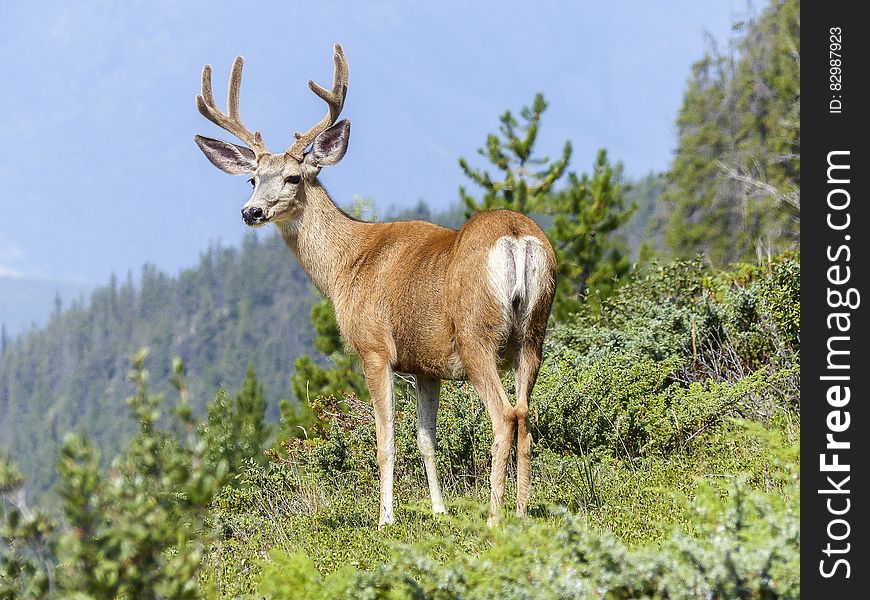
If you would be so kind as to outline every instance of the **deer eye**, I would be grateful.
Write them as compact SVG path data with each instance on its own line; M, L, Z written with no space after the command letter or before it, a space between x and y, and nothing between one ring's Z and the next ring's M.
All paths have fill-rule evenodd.
M254 178L251 178L247 181L254 187L256 186Z
M288 183L294 184L298 184L301 180L301 176L299 175L290 175L285 181Z

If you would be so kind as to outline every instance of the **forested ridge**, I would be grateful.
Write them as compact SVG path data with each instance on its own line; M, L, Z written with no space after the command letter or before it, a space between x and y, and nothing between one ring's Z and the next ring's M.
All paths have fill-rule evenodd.
M559 258L560 279L542 367L529 412L534 442L530 515L489 530L484 524L492 433L482 405L468 382L445 382L438 420L438 460L449 514L433 519L416 440L415 398L408 378L396 378L397 525L377 531L378 476L373 418L358 364L342 345L330 304L318 296L278 235L248 236L239 249L211 247L196 266L172 278L147 265L137 282L131 275L95 290L89 301L57 309L48 325L7 342L0 365L0 597L135 597L146 589L156 597L463 598L798 598L800 594L800 186L799 1L775 0L734 27L734 40L711 46L690 72L677 122L676 153L668 171L629 181L620 162L603 148L595 156L574 157L570 139L555 160L537 155L535 144L539 127L549 127L543 93L515 112L503 111L474 160L458 159L468 182L449 211L434 214L423 200L410 210L387 210L383 220L422 218L455 227L476 210L512 207L539 221ZM31 510L21 493L25 480L51 510ZM347 210L359 218L372 217L374 201L361 199Z
M56 479L54 465L64 432L84 432L110 457L120 450L136 429L125 417L128 409L122 400L134 390L127 378L130 359L141 346L151 348L151 364L158 391L166 391L172 357L181 357L189 368L192 406L200 415L220 385L235 391L242 381L248 364L254 364L272 403L268 406L271 420L277 420L279 398L291 398L290 383L295 358L313 350L309 311L316 296L305 274L277 235L248 235L238 249L215 246L204 252L198 265L171 277L146 264L136 282L131 274L121 281L113 277L109 284L95 290L86 303L74 302L67 309L56 309L47 326L10 340L0 360L0 451L10 454L28 474L32 492L44 492Z

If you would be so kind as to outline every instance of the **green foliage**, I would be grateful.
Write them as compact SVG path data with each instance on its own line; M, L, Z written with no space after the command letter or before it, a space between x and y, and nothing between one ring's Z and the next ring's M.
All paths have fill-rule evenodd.
M765 365L775 368L796 362L799 348L800 290L800 264L797 255L785 254L757 267L742 265L732 272L712 273L705 268L701 260L672 262L664 265L652 262L632 275L618 294L602 303L598 312L579 312L574 322L553 331L546 342L551 349L572 352L577 365L611 361L615 356L625 355L634 362L645 360L661 361L675 355L687 357L676 378L688 382L708 379L734 381Z
M23 484L25 480L23 476L13 464L9 462L6 458L0 457L0 493L7 493L18 488Z
M422 477L409 486L399 479L398 524L380 533L373 528L377 504L377 483L351 473L313 474L297 462L274 463L265 471L248 470L252 485L223 494L215 505L225 529L223 539L210 555L210 570L221 568L221 577L210 579L222 597L246 596L291 597L304 591L311 597L525 597L540 591L540 597L596 597L597 590L613 590L613 597L706 597L787 598L797 596L799 537L798 437L788 419L769 427L746 421L728 421L699 433L686 447L669 455L619 462L591 457L588 476L581 475L578 459L544 450L534 453L533 517L488 530L483 507L488 490L465 490L447 501L451 514L435 521L430 515ZM561 585L573 590L561 595L554 593Z
M565 322L570 314L579 311L586 292L585 300L596 302L611 295L621 280L630 272L630 262L624 248L611 236L628 222L635 208L625 209L622 164L612 165L608 160L606 151L601 149L592 168L592 177L585 173L580 176L570 172L568 187L553 195L542 211L553 216L553 227L546 232L556 252L559 275L557 282L557 293L553 308L553 315L557 321Z
M315 334L314 346L327 358L329 368L324 368L308 355L302 355L294 362L295 372L291 380L292 389L298 404L304 405L320 396L333 396L340 397L345 393L353 393L360 397L368 398L368 391L358 358L346 350L336 321L333 307L329 300L324 299L314 305L311 312L311 319Z
M464 187L460 187L460 195L467 208L465 217L469 217L476 211L503 208L528 213L539 209L556 182L563 176L570 160L572 149L570 142L566 142L561 157L552 163L548 158L532 158L541 117L548 106L542 94L537 93L531 107L523 107L520 114L524 124L519 124L511 112L507 110L500 118L500 137L494 134L487 135L486 147L478 150L479 154L487 158L503 175L503 181L495 181L488 172L472 168L465 159L460 159L459 164L466 176L485 191L481 201L476 200L466 192Z
M758 18L739 25L743 36L732 42L723 53L714 47L694 67L677 121L679 141L666 192L665 242L674 255L686 257L702 252L715 264L722 265L796 247L799 240L800 181L800 25L798 0L774 0Z
M52 563L57 544L57 525L53 518L42 512L32 513L26 505L23 490L24 478L14 465L4 458L0 457L0 539L0 598L7 599L45 597L52 585Z
M697 530L693 536L679 531L661 545L626 546L607 533L589 529L582 519L560 511L552 521L512 522L492 532L477 531L488 539L485 549L470 553L460 540L448 537L398 547L389 560L373 571L360 571L345 567L323 577L305 554L273 551L261 572L258 593L267 598L284 598L303 593L305 598L639 598L799 598L799 517L776 501L737 482L724 498L703 486L693 503ZM433 559L432 548L437 544L449 560ZM797 499L796 486L789 493Z
M610 164L605 150L600 150L593 165L592 175L569 173L567 187L557 191L554 186L566 173L572 153L571 143L566 141L561 157L554 161L533 156L541 118L547 106L542 94L537 94L531 107L523 107L521 111L522 124L508 111L501 116L500 136L489 134L485 147L478 150L500 173L501 180L497 180L487 171L473 168L464 158L459 161L465 175L484 191L479 202L460 186L460 195L467 208L467 217L477 211L504 208L531 215L552 225L546 232L556 252L559 275L553 314L556 321L565 321L569 314L579 310L584 293L594 291L595 300L612 294L620 279L629 272L630 264L624 248L612 234L628 222L634 209L626 209L624 197L622 166Z
M253 365L249 365L241 388L232 401L224 389L219 389L213 400L207 407L207 420L200 425L200 433L207 446L207 458L213 465L226 464L231 478L240 472L243 462L250 460L261 463L267 459L263 453L272 430L265 422L266 409L267 405L262 384L258 381Z
M25 508L4 506L3 544L0 548L0 596L7 598L98 598L137 597L198 598L203 593L198 584L201 557L209 536L203 525L207 510L226 473L226 463L213 464L206 459L207 446L197 432L180 363L176 364L173 382L180 394L173 430L158 429L160 396L147 393L148 374L142 364L147 353L141 350L135 357L130 376L137 390L127 403L139 426L139 432L131 441L124 455L115 459L108 470L100 469L98 455L91 443L81 436L66 435L58 465L62 520L58 526L40 513L31 514Z
M780 338L777 342L793 353L800 350L800 268L799 255L795 253L787 253L773 260L767 261L763 266L743 265L736 272L733 279L733 290L744 291L753 297L749 300L757 315L759 311L764 312ZM738 318L746 318L745 314Z
M567 357L558 363L549 362L539 377L532 417L533 434L540 444L563 454L568 453L580 456L591 451L604 452L612 456L631 458L639 455L650 442L648 428L650 398L661 392L679 362L674 359L657 363L649 361L632 363L625 360L605 363L599 362L584 370L578 370Z

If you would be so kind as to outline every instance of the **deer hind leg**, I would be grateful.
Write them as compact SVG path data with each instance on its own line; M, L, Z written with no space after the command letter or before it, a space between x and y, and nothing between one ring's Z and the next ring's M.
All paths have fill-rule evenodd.
M516 405L515 410L517 425L517 514L523 517L526 513L529 494L531 474L531 448L533 439L529 426L529 404L531 393L538 375L541 360L542 340L528 340L523 343L516 356L515 365L516 395Z
M503 501L507 468L514 437L516 420L513 408L510 404L499 377L494 349L486 350L481 349L477 352L467 354L468 358L464 362L470 380L487 409L491 419L493 431L492 462L490 480L490 503L488 524L491 526L497 523Z
M374 409L377 445L377 457L380 479L380 502L379 529L394 523L393 498L394 469L396 454L394 427L395 415L393 373L389 361L381 356L369 355L363 359L364 374L372 399Z
M417 443L424 463L434 514L444 514L445 510L436 467L436 418L438 407L441 380L423 376L416 376L418 426Z
M516 279L513 295L514 301L514 334L517 348L514 360L516 387L516 401L515 412L517 427L517 514L523 516L526 512L530 487L532 436L529 427L529 404L541 363L543 343L554 291L554 268L540 242L533 238L524 238L524 244L518 246L515 253Z

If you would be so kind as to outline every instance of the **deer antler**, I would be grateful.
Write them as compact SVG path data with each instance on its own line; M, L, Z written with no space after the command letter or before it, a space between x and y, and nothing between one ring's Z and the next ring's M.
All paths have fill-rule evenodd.
M335 123L343 107L348 87L348 66L341 44L334 44L334 61L335 65L333 85L331 90L327 90L310 79L308 84L312 91L327 103L328 107L327 113L322 120L305 133L295 132L296 141L285 153L301 162L306 148L317 136Z
M270 153L258 131L251 132L241 121L239 113L239 100L243 60L242 56L238 56L233 63L229 81L227 106L228 114L223 114L217 107L212 93L211 66L205 65L202 72L202 93L196 97L197 107L200 113L215 124L236 136L255 152L256 157Z

